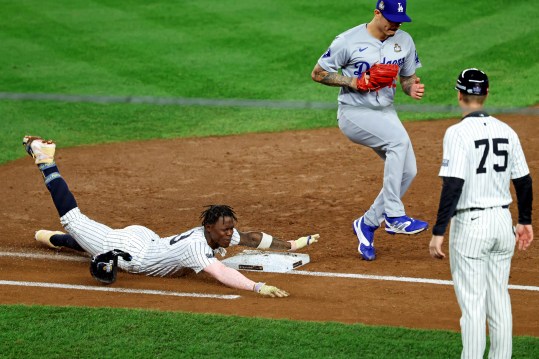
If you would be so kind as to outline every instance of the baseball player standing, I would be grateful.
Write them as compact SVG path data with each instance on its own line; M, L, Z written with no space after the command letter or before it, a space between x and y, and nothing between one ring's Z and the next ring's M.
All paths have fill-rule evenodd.
M328 49L319 59L311 74L313 80L325 85L341 87L338 97L338 124L340 129L352 142L372 148L385 161L383 187L368 211L353 222L353 228L358 240L358 250L362 258L369 261L375 259L374 233L384 221L386 230L389 234L415 234L427 229L429 223L408 217L401 199L411 184L417 172L415 154L409 137L397 114L393 104L395 93L395 79L398 73L403 91L414 99L420 100L424 93L424 86L414 72L421 66L413 40L409 34L400 29L402 22L412 22L406 11L406 0L378 0L373 18L370 22L359 25L337 36ZM377 74L380 70L391 74L380 79ZM389 77L390 82L384 81Z
M290 295L285 291L261 282L255 283L236 270L228 267L215 258L218 253L224 255L226 248L232 245L241 245L261 249L297 250L318 241L319 234L307 236L291 241L283 241L262 232L240 232L235 228L236 216L231 207L224 205L211 205L201 214L202 226L190 230L170 237L161 237L146 227L135 225L120 229L113 229L89 218L81 212L72 193L59 171L54 158L56 145L51 141L45 141L39 137L27 136L22 141L28 154L34 157L60 217L61 222L68 234L44 230L36 232L36 240L52 248L63 246L78 250L83 250L95 257L99 255L116 249L128 253L130 258L126 261L119 257L117 266L128 272L159 276L171 275L189 267L197 273L204 271L224 284L233 288L251 290L262 295L274 297L285 297Z
M518 136L509 126L483 111L483 104L488 94L489 84L487 74L472 67L461 72L457 80L458 100L464 116L459 123L448 128L443 140L443 159L439 175L443 178L443 184L437 218L429 248L431 256L441 259L446 257L441 248L447 224L451 220L449 248L451 272L457 299L462 313L460 321L463 349L461 358L483 358L486 345L485 321L488 320L490 343L489 358L512 358L512 317L508 283L511 263L516 241L520 250L526 250L533 240L533 232L531 224L532 197L532 180ZM518 223L514 229L509 208L512 199L509 188L510 179L515 187L518 207Z

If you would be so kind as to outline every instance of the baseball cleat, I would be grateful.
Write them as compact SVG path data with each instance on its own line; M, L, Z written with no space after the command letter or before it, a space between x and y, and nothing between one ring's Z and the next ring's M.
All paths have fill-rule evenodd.
M50 248L56 249L60 249L61 247L53 245L50 240L53 235L60 234L66 234L64 233L59 231L39 230L35 232L35 240L40 243Z
M357 237L358 241L358 251L361 256L364 260L371 261L376 258L375 249L373 245L374 241L374 231L379 228L376 226L369 226L364 223L364 218L363 216L353 221L353 229L354 233Z
M398 217L388 217L384 213L385 221L385 229L387 233L392 234L414 234L422 232L428 228L428 223L424 221L419 220L406 216L406 215Z
M27 153L35 159L35 164L48 164L54 162L54 156L56 144L50 140L44 140L40 137L36 136L25 136L23 139L23 145Z

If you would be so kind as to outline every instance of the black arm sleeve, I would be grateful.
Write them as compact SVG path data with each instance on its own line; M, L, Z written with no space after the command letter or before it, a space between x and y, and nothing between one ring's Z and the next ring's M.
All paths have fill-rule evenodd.
M518 224L531 224L532 206L533 199L532 184L532 180L530 174L513 180L513 186L514 184L517 199L518 209Z
M442 177L443 184L437 216L436 224L433 228L433 235L443 235L445 232L450 220L454 213L464 185L464 180L456 177Z

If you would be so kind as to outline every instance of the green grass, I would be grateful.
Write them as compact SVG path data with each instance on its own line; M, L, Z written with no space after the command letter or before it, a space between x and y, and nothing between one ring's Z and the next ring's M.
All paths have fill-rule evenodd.
M458 358L461 348L459 333L447 331L433 331L388 327L377 327L358 324L352 325L330 322L307 322L284 320L275 320L230 316L119 309L34 306L0 306L0 340L3 358L215 358L355 358ZM538 339L529 337L516 337L514 341L514 358L539 358Z
M140 0L126 2L101 0L89 3L79 0L44 2L26 0L0 3L0 10L9 21L0 22L1 69L0 88L1 92L117 96L144 96L227 99L260 99L321 102L335 105L338 90L315 83L310 79L310 72L335 35L359 23L370 21L372 4L358 3L352 11L345 11L349 2L339 1L329 6L323 1L301 0L290 2L285 0L220 2L206 0L149 2ZM455 105L454 82L459 70L476 65L488 72L491 80L491 97L487 105L495 107L521 107L537 104L539 96L539 65L530 49L539 48L538 27L533 25L539 11L533 3L522 1L454 1L441 4L418 0L408 5L414 22L402 25L414 37L423 66L418 72L426 86L426 96L420 103L399 92L396 104L437 105ZM39 101L18 101L0 100L0 147L0 164L24 155L12 145L24 134L32 133L54 138L66 145L142 139L213 135L247 132L276 131L335 126L335 112L330 110L296 110L162 106L122 104L113 105ZM454 114L417 113L401 112L403 120L459 116Z
M89 3L81 0L60 0L52 2L29 1L3 2L0 9L8 20L0 23L0 41L4 55L0 58L3 91L84 94L267 99L333 101L336 90L312 83L310 73L317 60L337 34L357 24L371 20L373 3L359 2L348 12L349 2L337 1L328 6L326 1L299 0L292 2L280 0L220 2L211 0L150 2L137 0L127 2L104 0ZM533 105L538 99L539 66L531 50L539 47L538 29L534 21L539 15L539 11L532 1L451 1L443 4L417 0L409 4L409 11L415 21L402 27L414 36L424 67L418 71L429 88L425 103L453 103L453 83L462 67L477 66L486 70L492 81L492 101L500 106Z
M161 1L64 0L50 1L0 1L0 12L5 20L0 22L0 92L117 96L143 96L224 99L260 99L336 103L337 89L312 82L310 73L317 60L338 33L371 19L374 0L363 2L307 0L216 1L204 0ZM372 357L383 358L437 358L458 357L460 349L459 333L324 323L310 323L174 313L101 309L0 306L0 356L17 358L128 357L305 357L326 358ZM414 21L402 27L414 37L423 66L418 72L426 86L426 97L420 103L398 92L396 104L455 105L454 81L462 68L478 67L486 71L491 79L491 95L487 105L497 107L526 107L539 103L539 64L534 50L539 48L538 9L534 2L519 0L435 1L415 0L408 3L408 11ZM23 134L33 134L55 139L61 147L83 144L162 138L236 134L248 132L268 132L336 126L334 110L309 110L117 104L110 105L45 101L20 101L0 100L0 164L24 156L20 143ZM538 338L516 337L514 356L518 358L538 358ZM401 118L419 120L458 115L422 113L401 113Z
M47 138L52 138L62 147L80 144L114 142L146 139L238 134L248 132L269 132L333 126L336 122L335 110L280 110L245 108L207 107L181 107L171 106L70 104L27 102L23 103L9 102L0 107L10 113L9 120L2 117L0 121L4 121L0 135L0 163L24 156L21 144L22 137L27 134L35 134Z
M146 96L227 99L263 99L336 103L337 89L314 83L310 78L310 72L335 35L359 23L370 21L372 4L358 3L352 11L343 11L349 4L341 0L329 6L323 1L300 0L292 2L277 0L257 2L239 1L222 3L208 0L151 2L136 0L127 2L102 0L89 3L79 0L46 2L28 1L0 2L0 10L9 21L0 22L1 69L0 88L1 92L118 96ZM539 47L538 27L532 25L539 12L535 4L524 1L454 1L441 4L418 0L408 5L414 22L402 25L414 37L423 66L418 72L426 86L426 96L420 103L399 92L396 104L437 105L455 105L454 82L459 70L476 65L488 72L491 80L491 97L487 105L495 107L521 107L537 104L539 96L539 64L529 50ZM263 108L214 108L120 104L113 105L39 101L16 101L0 100L0 147L0 164L24 155L12 145L23 135L31 133L54 138L66 145L155 138L216 135L246 132L277 131L335 126L335 112L330 110L286 110ZM403 111L400 116L406 120L430 119L438 117L455 117L459 114L412 113Z
M539 8L530 2L498 0L492 1L474 1L459 0L447 2L435 2L413 1L410 6L421 15L414 16L417 21L405 26L414 37L424 68L417 72L426 84L426 103L454 104L455 92L451 91L460 70L470 67L479 67L488 74L491 83L489 104L500 106L524 106L537 104L539 100L539 89L532 84L539 80L539 64L535 59L534 49L539 47L539 28L534 20L539 16ZM403 98L402 103L411 101L407 98Z

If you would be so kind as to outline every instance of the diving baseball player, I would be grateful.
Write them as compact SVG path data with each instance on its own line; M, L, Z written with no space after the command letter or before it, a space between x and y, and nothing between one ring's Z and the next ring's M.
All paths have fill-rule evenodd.
M224 254L230 245L241 245L262 249L296 250L317 242L319 235L306 236L292 241L283 241L262 232L240 232L235 228L236 216L231 207L224 205L209 206L201 215L202 225L180 234L162 238L148 228L141 226L131 226L121 229L113 229L89 218L81 212L74 197L60 173L54 159L56 145L51 141L45 141L39 137L27 136L22 140L26 150L35 160L59 214L61 223L69 234L42 230L36 233L36 240L51 247L65 246L78 250L83 250L94 256L118 249L129 254L129 262L118 256L118 266L128 272L159 276L169 275L177 272L184 268L190 268L197 273L204 271L226 285L234 288L254 291L263 295L274 297L288 297L288 292L261 282L255 283L234 269L227 267L215 258L217 253Z
M374 234L381 224L385 222L385 230L391 234L414 234L426 230L429 223L407 216L401 199L417 174L415 154L408 134L398 117L393 104L395 93L395 78L399 75L401 86L405 93L415 99L420 100L424 93L424 86L414 72L422 65L416 53L414 41L409 34L400 29L402 22L411 22L406 12L406 0L378 0L373 18L370 22L359 25L337 36L315 66L311 75L314 81L330 86L340 86L338 98L338 126L352 142L372 148L385 161L383 187L371 206L364 214L353 222L353 228L358 240L358 250L362 258L369 261L375 259ZM358 171L361 167L361 159L358 159Z
M487 75L481 70L470 68L461 72L457 79L458 101L464 116L459 123L448 128L443 140L443 159L439 174L442 178L443 184L437 218L429 248L431 256L441 259L446 257L441 248L445 231L449 221L451 221L449 247L451 272L456 295L462 314L460 321L463 347L462 358L483 358L486 345L485 320L489 322L490 346L489 358L512 358L512 316L508 284L511 262L516 242L525 251L534 239L531 223L532 195L532 180L518 136L508 125L489 115L483 109L483 104L488 94L489 84ZM518 223L514 229L511 214L508 208L512 200L509 188L511 179L515 188L518 206Z

